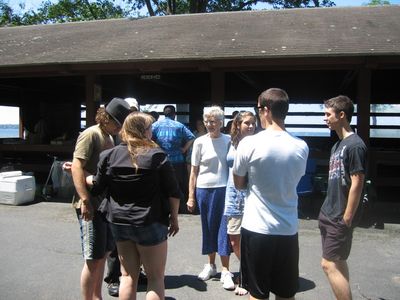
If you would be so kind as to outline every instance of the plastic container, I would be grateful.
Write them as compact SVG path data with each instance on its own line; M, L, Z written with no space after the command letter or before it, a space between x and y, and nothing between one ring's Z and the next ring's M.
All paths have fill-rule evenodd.
M35 196L36 187L35 183L35 179L33 176L23 175L21 171L12 171L8 172L0 172L0 204L19 205L33 201Z

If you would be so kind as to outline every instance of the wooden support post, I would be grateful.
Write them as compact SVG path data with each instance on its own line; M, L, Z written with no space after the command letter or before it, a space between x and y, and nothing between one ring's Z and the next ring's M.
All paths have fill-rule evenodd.
M25 139L24 132L25 125L23 121L22 115L22 111L20 108L19 113L19 138L21 139Z
M211 101L212 105L218 105L222 107L224 106L225 96L225 73L222 71L211 71Z
M86 98L85 96L86 102L86 127L89 127L95 124L95 118L96 112L100 104L99 101L100 100L99 95L99 93L101 98L101 94L99 90L100 89L101 89L99 85L96 84L96 76L92 74L88 74L90 75L86 75L85 79L86 89Z
M363 67L359 71L357 83L357 95L356 99L357 107L357 131L358 135L362 138L368 148L370 144L370 114L371 92L371 70Z

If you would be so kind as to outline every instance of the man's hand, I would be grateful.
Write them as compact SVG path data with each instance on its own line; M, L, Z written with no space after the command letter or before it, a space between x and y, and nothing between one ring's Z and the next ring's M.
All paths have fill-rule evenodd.
M84 221L89 221L93 219L93 208L91 204L88 200L85 200L81 201L81 207L80 205L81 212L81 216Z
M66 162L64 162L62 166L63 171L64 171L71 174L72 162L68 161Z
M344 222L346 226L350 228L352 224L352 217L350 216L346 216L346 213L343 217L343 222Z

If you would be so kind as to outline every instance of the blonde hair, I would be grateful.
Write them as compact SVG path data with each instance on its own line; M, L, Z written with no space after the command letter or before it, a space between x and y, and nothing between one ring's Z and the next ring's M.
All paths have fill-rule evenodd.
M136 170L138 169L137 160L138 155L146 153L149 149L159 147L157 144L146 136L146 131L152 126L153 120L152 116L145 113L139 112L133 112L128 115L123 124L120 134L122 141L126 143L131 157L132 163Z

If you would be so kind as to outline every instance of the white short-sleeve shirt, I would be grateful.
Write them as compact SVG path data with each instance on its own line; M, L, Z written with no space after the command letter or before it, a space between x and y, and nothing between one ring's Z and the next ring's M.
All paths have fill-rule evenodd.
M230 136L223 134L217 138L212 138L207 134L197 138L194 142L191 160L191 165L199 167L199 171L196 184L196 187L203 188L209 188L222 187L226 186L228 177L228 168L226 160L226 156L229 148L230 140Z
M255 135L244 138L239 144L234 162L233 173L239 176L248 176L248 191L242 224L243 228L255 232L263 234L284 235L292 235L297 233L298 229L298 214L297 210L298 200L296 189L298 182L305 173L306 166L309 150L307 144L302 140L284 131L264 130Z

